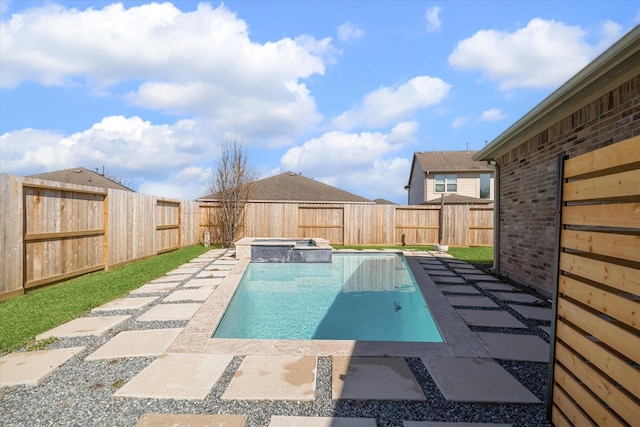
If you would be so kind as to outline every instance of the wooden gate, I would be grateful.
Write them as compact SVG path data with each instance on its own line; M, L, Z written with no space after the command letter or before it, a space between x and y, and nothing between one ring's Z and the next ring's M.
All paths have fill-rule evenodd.
M554 300L555 311L549 415L555 426L635 426L640 420L640 182L640 136L566 160L559 158L558 209L557 295Z

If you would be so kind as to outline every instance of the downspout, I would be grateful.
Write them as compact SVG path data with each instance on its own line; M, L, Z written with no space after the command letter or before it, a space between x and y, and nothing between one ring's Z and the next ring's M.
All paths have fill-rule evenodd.
M500 268L500 224L499 220L500 210L500 170L496 160L492 160L488 163L494 168L494 239L493 262L492 270L497 273Z

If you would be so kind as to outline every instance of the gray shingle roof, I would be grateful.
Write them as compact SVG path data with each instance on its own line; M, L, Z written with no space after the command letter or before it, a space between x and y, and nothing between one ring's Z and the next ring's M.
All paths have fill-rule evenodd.
M251 201L281 201L304 202L341 202L372 203L371 200L362 197L293 172L286 172L281 174L258 180L253 183ZM215 196L211 194L198 200L215 200Z
M449 172L472 171L492 171L487 161L476 161L472 159L473 155L478 151L449 151L439 152L435 151L433 152L416 152L415 155L418 162L424 172Z
M30 175L28 177L72 184L102 188L108 188L127 191L134 191L129 188L118 183L102 175L82 167L74 168Z

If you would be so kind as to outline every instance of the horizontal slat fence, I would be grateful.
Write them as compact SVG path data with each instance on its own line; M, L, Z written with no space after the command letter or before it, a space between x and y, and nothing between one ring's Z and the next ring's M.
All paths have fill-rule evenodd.
M640 417L640 136L564 161L562 168L562 199L560 215L560 233L555 327L551 419L555 426L636 426Z

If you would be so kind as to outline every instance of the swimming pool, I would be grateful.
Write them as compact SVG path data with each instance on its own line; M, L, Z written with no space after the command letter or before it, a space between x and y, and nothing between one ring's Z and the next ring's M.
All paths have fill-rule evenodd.
M229 305L212 338L231 338L262 339L395 341L400 342L442 342L441 335L402 255L394 253L333 253L333 263L308 264L250 263Z

